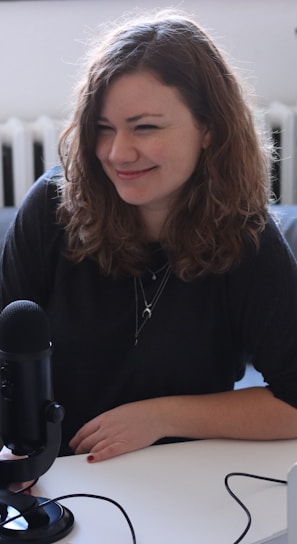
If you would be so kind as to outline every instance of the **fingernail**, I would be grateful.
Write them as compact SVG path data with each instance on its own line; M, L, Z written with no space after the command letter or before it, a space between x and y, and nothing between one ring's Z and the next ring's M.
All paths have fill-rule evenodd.
M88 455L87 457L87 461L90 462L94 461L94 456L92 455Z

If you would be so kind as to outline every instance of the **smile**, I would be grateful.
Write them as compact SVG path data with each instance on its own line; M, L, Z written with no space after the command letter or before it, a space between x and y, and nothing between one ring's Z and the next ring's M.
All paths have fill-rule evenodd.
M116 170L116 173L119 179L124 180L134 180L139 178L145 175L150 172L157 167L154 166L143 170L130 171L126 171Z

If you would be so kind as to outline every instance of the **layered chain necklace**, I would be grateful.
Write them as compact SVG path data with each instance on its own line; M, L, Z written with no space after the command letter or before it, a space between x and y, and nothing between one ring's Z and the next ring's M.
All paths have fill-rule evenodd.
M151 274L151 279L156 282L157 278L157 275L163 271L165 272L156 291L153 297L150 302L147 299L143 284L141 277L135 278L134 276L135 304L135 346L137 345L139 336L142 330L148 321L152 316L154 310L166 286L172 271L171 265L167 263L155 271L151 270L150 268L146 267L147 271ZM138 293L140 292L143 302L144 308L141 314L142 321L140 323L139 316L140 311L139 308L139 298Z

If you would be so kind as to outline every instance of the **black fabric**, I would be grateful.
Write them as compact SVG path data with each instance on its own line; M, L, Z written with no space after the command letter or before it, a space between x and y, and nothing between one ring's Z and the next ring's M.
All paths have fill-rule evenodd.
M297 257L297 204L284 205L286 204L275 204L270 207L271 213L276 219L280 226L280 229L283 233L296 259Z
M55 400L65 407L62 454L67 454L67 442L83 424L100 413L123 403L166 395L199 394L230 390L243 374L246 361L252 362L263 375L266 382L276 396L297 407L297 269L296 263L276 224L271 220L261 237L260 252L248 251L240 266L225 274L213 275L187 283L180 280L172 273L151 318L147 322L140 334L138 343L135 348L135 286L133 277L114 279L101 274L96 263L88 259L74 265L64 257L65 243L64 229L56 222L57 193L55 179L59 172L55 170L41 177L33 186L19 210L15 223L9 231L1 262L1 308L16 299L27 299L39 303L48 314L52 334ZM151 300L161 279L153 280L149 270L142 278L147 300ZM163 266L165 255L153 246L151 269L157 269ZM138 291L139 304L143 307L140 290ZM157 275L162 279L164 271Z
M2 207L0 210L0 253L1 253L3 245L4 240L9 226L13 221L15 217L17 211L17 207Z

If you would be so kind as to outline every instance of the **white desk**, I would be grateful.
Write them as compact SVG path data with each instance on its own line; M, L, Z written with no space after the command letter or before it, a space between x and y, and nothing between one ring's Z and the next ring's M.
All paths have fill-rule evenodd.
M286 480L289 469L297 459L297 441L254 442L217 440L209 440L156 446L100 463L88 464L84 455L57 459L48 472L42 476L34 490L35 495L51 498L68 493L92 493L109 497L119 502L125 509L133 524L138 544L233 544L245 528L247 520L246 515L225 489L224 478L227 473L235 471L248 472ZM60 502L73 512L76 523L71 533L59 543L64 544L132 544L132 538L127 522L118 508L106 502L84 498L74 498ZM230 481L231 488L250 509L252 516L252 526L242 543L251 544L287 527L287 486L251 479L233 477Z

